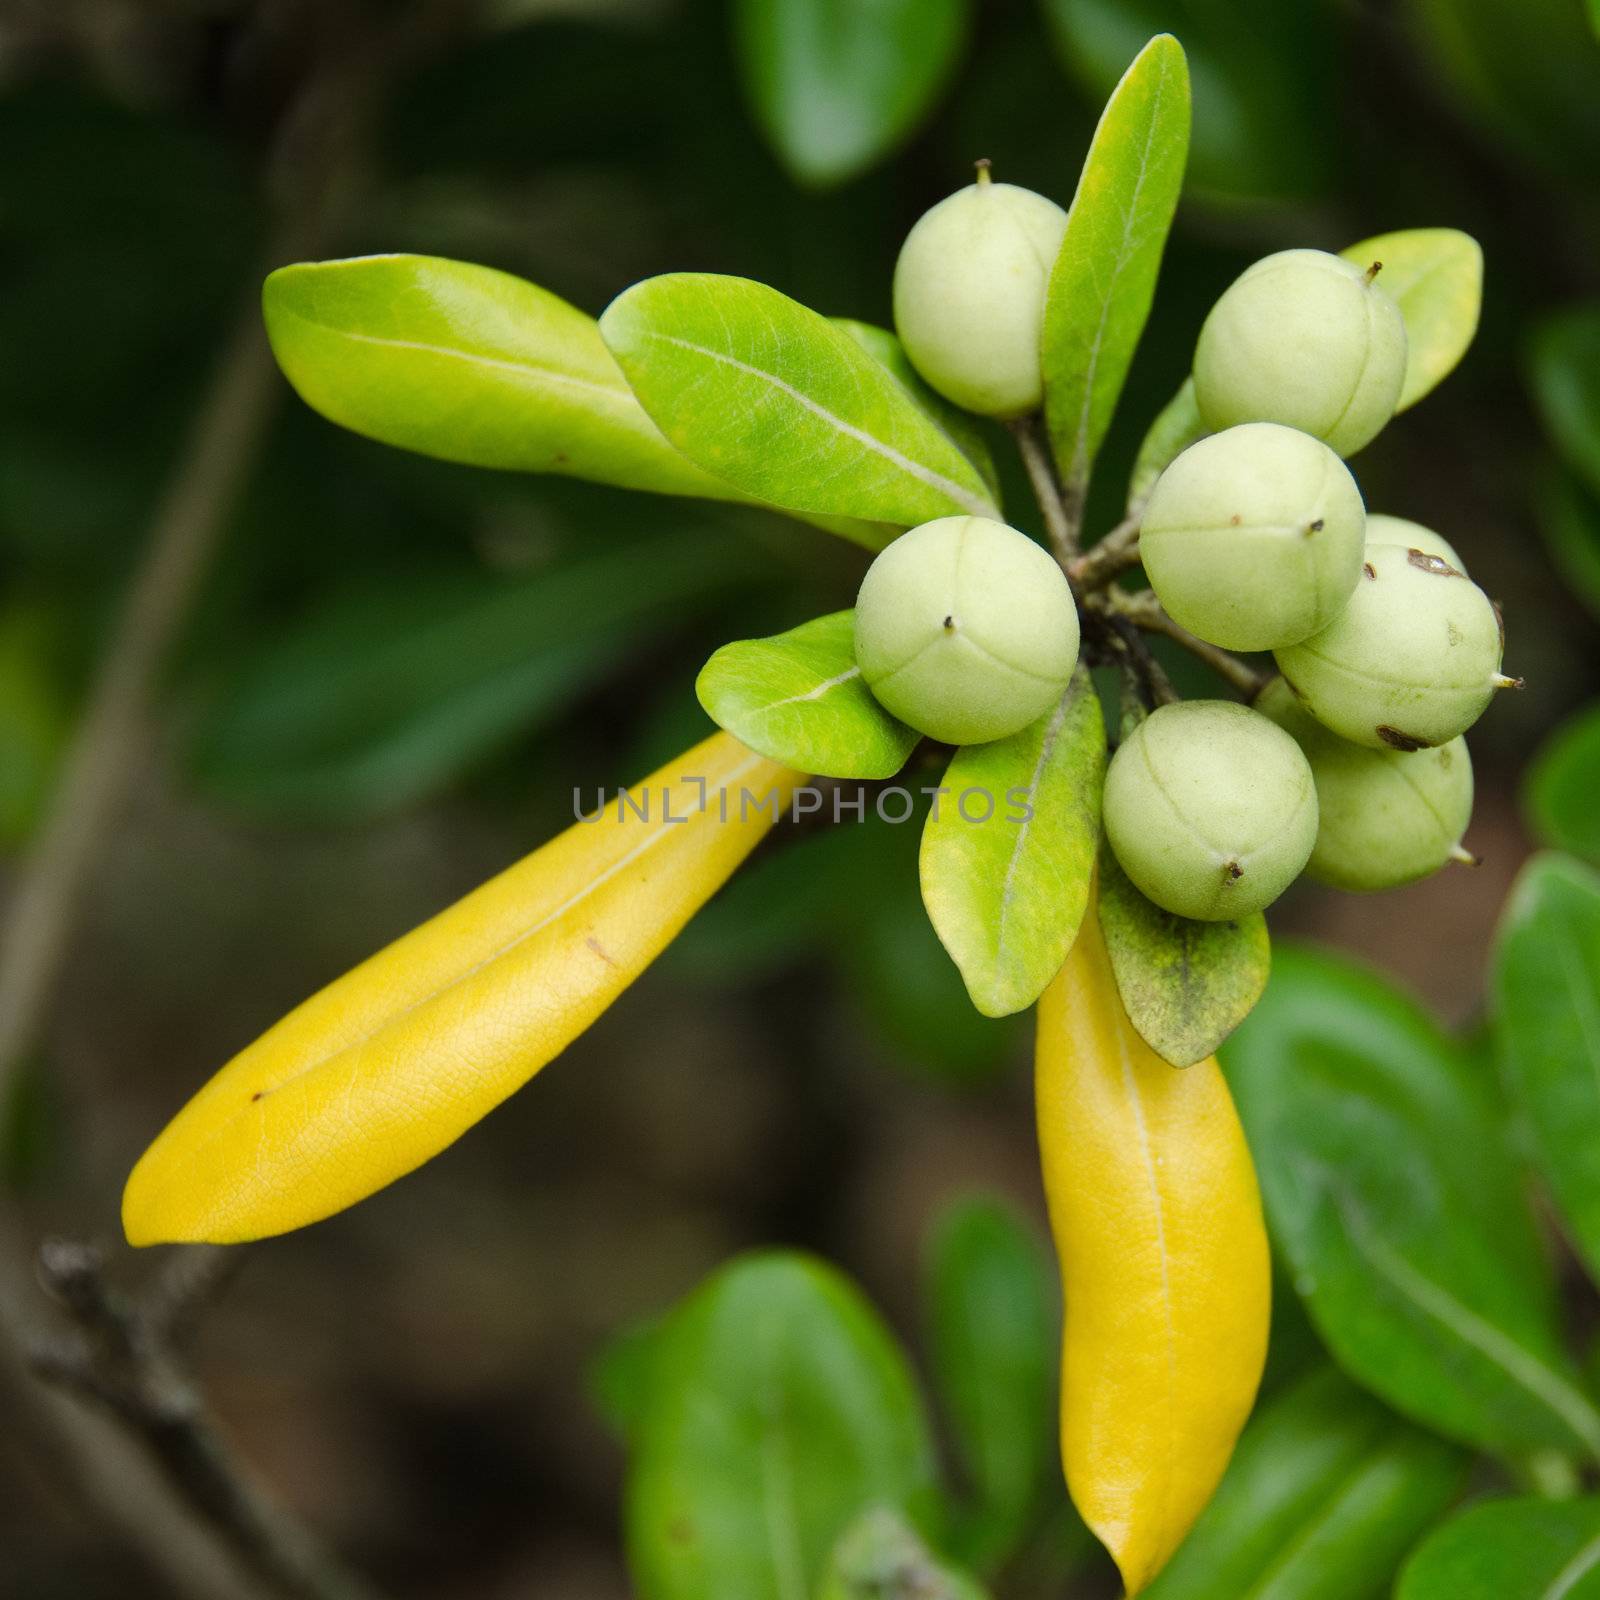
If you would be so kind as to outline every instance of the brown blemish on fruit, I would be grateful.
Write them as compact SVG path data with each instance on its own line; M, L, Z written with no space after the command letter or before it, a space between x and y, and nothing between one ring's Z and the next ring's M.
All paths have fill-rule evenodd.
M1223 875L1229 884L1237 882L1244 874L1244 868L1235 860L1231 860L1223 865Z
M1397 750L1408 752L1414 752L1428 747L1427 741L1387 725L1379 725L1376 729L1377 735L1384 743Z
M1502 607L1498 601L1491 601L1492 608L1496 619L1500 651L1503 657L1506 641L1506 633Z
M250 1098L252 1103L260 1101L264 1096L266 1092L264 1089L253 1093Z
M1229 518L1231 526L1239 526L1242 522L1242 514L1236 513Z
M1322 531L1325 525L1325 519L1321 518L1317 518L1309 524L1307 530L1308 536L1313 535Z
M1374 281L1383 268L1383 261L1375 260L1367 267L1365 275L1365 283L1370 286Z
M955 627L955 620L953 615L946 615L943 620L943 628L947 631L954 631Z
M1363 563L1363 573L1365 577L1371 580L1375 580L1377 576L1374 566L1370 563Z
M1461 572L1439 556L1413 548L1407 550L1407 557L1409 564L1430 575L1449 576L1464 578L1465 574Z
M617 963L606 950L597 937L590 935L585 941L587 947L609 966L616 967Z

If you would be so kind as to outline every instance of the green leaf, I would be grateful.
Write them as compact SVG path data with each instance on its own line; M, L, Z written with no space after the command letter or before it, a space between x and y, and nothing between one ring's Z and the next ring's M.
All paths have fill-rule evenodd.
M663 1321L657 1316L633 1323L611 1336L588 1365L585 1378L591 1401L621 1439L634 1439L643 1423L654 1391L655 1362L660 1349Z
M1406 373L1396 410L1404 411L1431 392L1459 363L1477 331L1482 301L1483 259L1480 244L1465 232L1446 228L1418 228L1387 233L1362 240L1341 252L1343 257L1363 267L1382 261L1379 282L1401 306L1408 342Z
M969 1577L939 1563L903 1517L887 1508L872 1508L850 1527L838 1543L817 1600L985 1600L983 1590Z
M1270 944L1265 918L1259 913L1235 922L1197 922L1171 914L1152 904L1127 878L1109 850L1101 850L1099 907L1102 929L1120 995L1131 1022L1149 1047L1175 1067L1188 1067L1211 1056L1250 1013L1266 987L1271 962Z
M633 397L593 319L532 283L488 268L426 255L386 255L285 266L269 275L262 293L266 328L280 367L306 403L333 422L390 445L469 465L576 476L635 489L727 499L742 498L728 484L709 476L672 448Z
M1534 396L1547 430L1570 467L1580 475L1591 492L1600 494L1600 303L1570 309L1545 321L1535 334L1531 355L1531 378Z
M972 1493L954 1549L972 1566L987 1571L1011 1555L1031 1524L1044 1488L1054 1477L1054 1399L1058 1317L1055 1279L1036 1233L1006 1203L976 1195L951 1203L935 1222L925 1263L924 1288L933 1374Z
M809 774L840 778L881 779L898 773L921 736L889 714L869 692L854 658L854 611L843 611L815 619L776 637L727 643L713 654L697 678L696 692L704 709L720 726L763 755Z
M1395 1592L1395 1600L1600 1600L1600 1497L1559 1501L1530 1497L1484 1501L1462 1512L1432 1533L1407 1563Z
M1502 914L1491 972L1497 1053L1513 1099L1531 1130L1538 1168L1548 1182L1577 1249L1593 1273L1600 1270L1600 873L1565 857L1542 854L1523 867Z
M1509 1455L1549 1446L1600 1455L1600 1413L1582 1390L1558 1331L1552 1275L1502 1132L1504 1117L1475 1062L1445 1039L1425 1016L1378 978L1332 957L1280 946L1265 997L1222 1054L1258 1165L1271 1231L1323 1340L1347 1373L1407 1415L1453 1438Z
M1041 348L1048 429L1068 497L1081 505L1094 460L1108 428L1149 313L1164 249L1183 183L1190 133L1190 86L1184 50L1170 34L1152 38L1128 68L1106 106L1087 155L1048 288Z
M741 572L724 541L680 539L665 562L648 544L581 557L535 576L512 579L475 569L427 573L375 584L370 580L328 599L294 632L268 639L242 663L197 728L188 753L199 786L234 805L265 813L347 820L395 811L437 792L471 766L561 712L628 661L621 640L636 648L729 585Z
M1535 507L1544 544L1562 578L1592 613L1600 614L1600 501L1571 471L1553 463L1539 475L1535 496Z
M1100 801L1105 762L1105 735L1100 703L1087 672L1080 667L1055 710L1009 738L959 750L946 771L941 798L924 828L919 860L923 902L942 943L960 970L974 1007L989 1017L1018 1013L1033 1003L1065 962L1086 907L1099 835Z
M955 444L977 470L997 506L1000 502L1000 485L989 444L977 419L941 396L920 378L896 334L875 325L843 317L829 319L891 373L916 403Z
M1170 32L1182 39L1194 82L1194 125L1189 174L1193 191L1213 201L1258 201L1310 196L1326 188L1334 145L1326 130L1337 122L1336 34L1329 8L1317 3L1285 5L1281 0L1045 0L1045 11L1067 69L1089 94L1105 98L1129 61L1155 33Z
M867 169L914 130L942 88L959 57L968 24L966 0L765 0L740 0L735 12L736 40L745 88L767 137L792 173L803 182L821 187L841 182Z
M1133 515L1140 511L1161 474L1177 455L1207 435L1208 431L1199 414L1193 379L1191 375L1152 422L1140 446L1130 478L1126 507L1128 515Z
M862 1511L876 1505L899 1511L925 1530L937 1506L932 1451L921 1403L903 1353L856 1288L826 1264L793 1253L770 1253L744 1257L715 1274L671 1317L654 1369L655 1393L638 1440L627 1489L627 1531L632 1573L639 1600L704 1600L713 1595L742 1600L798 1600L815 1592L839 1536Z
M1600 706L1594 706L1562 725L1539 751L1527 780L1527 803L1536 831L1544 843L1600 864L1600 809L1594 802L1600 790Z
M1420 64L1446 90L1454 89L1476 122L1485 124L1503 160L1519 154L1587 184L1600 161L1600 122L1594 90L1600 54L1583 5L1572 0L1407 0L1398 19L1422 56Z
M1217 1494L1165 1571L1145 1593L1147 1600L1238 1600L1244 1596L1290 1600L1377 1600L1387 1595L1395 1572L1413 1543L1456 1498L1467 1464L1461 1452L1396 1417L1326 1366L1305 1377L1262 1409L1246 1428Z
M851 517L907 527L948 514L994 515L996 509L976 469L889 373L847 334L816 313L765 285L734 277L684 272L648 279L614 300L601 319L601 331L646 410L676 447L702 467L758 498L793 510Z

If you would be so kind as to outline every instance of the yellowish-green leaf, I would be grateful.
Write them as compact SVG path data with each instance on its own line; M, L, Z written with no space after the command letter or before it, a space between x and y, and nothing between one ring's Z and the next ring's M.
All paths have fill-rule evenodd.
M854 656L854 611L844 611L816 619L775 637L729 643L714 653L700 673L695 689L702 705L713 720L759 753L810 773L837 778L882 779L898 772L921 736L886 712L866 686Z
M134 1168L123 1199L124 1230L133 1245L185 1241L237 1242L281 1233L324 1218L370 1195L439 1153L553 1059L632 983L763 837L800 777L719 732L541 848L307 1000L221 1069L163 1131Z
M1041 354L1050 437L1068 495L1081 502L1095 456L1107 431L1150 308L1164 248L1183 182L1191 123L1189 75L1183 49L1169 34L1153 38L1133 62L1107 103L1086 159L1048 289Z
M1193 379L1191 375L1152 422L1140 446L1130 478L1126 509L1131 516L1141 510L1160 475L1178 454L1205 436L1208 431L1199 413Z
M638 405L591 318L542 288L508 274L463 262L419 255L385 255L287 266L269 275L262 295L266 326L279 365L304 400L328 419L370 438L424 454L477 466L563 474L640 489L730 499L740 498L733 488L701 471L671 446Z
M1260 913L1232 922L1199 922L1173 915L1154 905L1130 883L1109 850L1101 851L1100 920L1118 989L1129 1019L1147 1044L1174 1067L1188 1067L1209 1057L1247 1016L1265 990L1270 968L1270 943L1264 917Z
M907 355L898 337L887 329L853 319L833 318L832 322L885 367L896 378L930 419L950 437L979 473L997 506L1001 503L1000 486L989 443L977 419L937 393L923 381Z
M1381 284L1399 303L1405 323L1408 343L1407 369L1396 411L1404 411L1431 392L1458 364L1476 333L1481 307L1483 268L1482 250L1474 238L1456 229L1423 228L1393 232L1366 239L1340 252L1345 258L1363 266L1382 261Z
M996 508L976 468L891 374L846 332L773 288L742 278L683 272L650 279L618 296L601 318L601 332L646 410L675 446L701 467L761 500L799 512L851 517L907 527L948 514L996 515Z
M924 827L920 857L921 892L930 920L962 974L974 1006L986 1016L1006 1016L1032 1005L1065 962L1087 905L1098 839L1105 760L1105 735L1100 704L1088 674L1080 667L1055 710L1010 738L959 750L947 770L938 803Z

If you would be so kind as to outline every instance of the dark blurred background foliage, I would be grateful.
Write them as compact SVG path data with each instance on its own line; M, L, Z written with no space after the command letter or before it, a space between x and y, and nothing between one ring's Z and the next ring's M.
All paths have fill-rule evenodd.
M397 87L332 253L412 249L516 271L594 312L640 276L687 267L759 277L822 311L887 323L894 253L911 221L987 155L1006 178L1068 200L1099 103L1146 37L1168 27L1191 53L1198 115L1190 183L1151 322L1101 470L1092 526L1108 526L1142 427L1183 375L1205 308L1253 255L1427 224L1468 229L1488 258L1483 330L1461 372L1360 458L1368 504L1439 527L1512 620L1508 663L1529 685L1476 732L1479 872L1453 871L1377 903L1297 888L1274 926L1344 946L1391 970L1453 1022L1477 1016L1488 937L1508 882L1538 835L1600 861L1600 718L1567 721L1600 691L1592 610L1600 605L1600 56L1582 0L988 0L930 0L911 40L874 36L870 8L674 0L499 0ZM843 1264L911 1338L923 1235L943 1199L982 1186L1038 1211L1024 1025L977 1018L917 905L912 827L826 831L765 853L569 1058L428 1169L335 1221L260 1249L205 1331L201 1370L231 1435L276 1488L398 1595L613 1600L628 1593L616 1537L621 1454L585 1375L609 1334L659 1310L741 1246L794 1243ZM849 604L867 557L811 529L748 511L464 469L405 456L334 430L285 394L142 748L136 800L103 867L48 1038L0 1123L0 1170L42 1230L114 1238L121 1177L166 1116L214 1067L304 994L565 824L575 790L635 778L704 728L691 683L713 647ZM14 860L47 808L64 740L221 340L267 264L271 197L319 152L276 137L311 62L352 24L335 0L0 0L0 849ZM0 1596L128 1599L162 1590L0 1426Z

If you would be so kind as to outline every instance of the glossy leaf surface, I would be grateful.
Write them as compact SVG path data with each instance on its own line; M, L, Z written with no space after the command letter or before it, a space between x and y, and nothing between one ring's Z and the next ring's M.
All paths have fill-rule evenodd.
M950 513L994 514L995 508L977 470L886 369L841 329L782 293L748 279L681 272L644 281L617 298L601 318L601 331L645 408L675 446L704 469L763 501L799 511L871 520L906 527Z
M1109 850L1102 850L1100 864L1100 919L1120 996L1131 1022L1148 1045L1173 1066L1187 1067L1210 1056L1247 1016L1266 986L1270 967L1270 945L1265 918L1259 913L1236 922L1197 922L1171 914L1154 905L1130 883Z
M336 423L387 444L477 466L566 474L631 488L738 499L731 487L701 471L670 445L639 406L590 317L545 290L514 276L472 264L430 256L388 255L292 265L271 273L263 290L263 312L275 355L287 378L308 405Z
M1032 1229L1006 1203L977 1196L953 1203L936 1221L924 1271L930 1353L937 1393L947 1414L972 1498L961 1523L960 1553L972 1564L986 1571L1009 1555L1027 1529L1050 1477L1057 1307L1048 1258Z
M1450 228L1421 228L1393 232L1365 239L1340 252L1347 259L1363 267L1382 261L1378 282L1400 305L1407 334L1407 364L1397 412L1407 410L1439 384L1459 363L1476 333L1482 304L1483 258L1481 247L1470 235Z
M799 777L719 732L630 791L631 806L614 797L597 820L583 821L313 996L224 1066L161 1133L133 1170L124 1196L123 1223L130 1243L235 1242L281 1233L331 1215L396 1180L445 1148L555 1057L628 987L765 834Z
M1333 1370L1321 1367L1263 1406L1245 1430L1219 1491L1163 1575L1148 1592L1149 1600L1237 1600L1243 1596L1280 1596L1294 1600L1380 1600L1388 1595L1397 1568L1416 1541L1445 1510L1461 1488L1467 1465L1463 1452L1400 1419Z
M815 1593L838 1539L863 1512L875 1505L906 1513L913 1526L926 1528L935 1506L933 1455L919 1396L903 1353L859 1291L832 1268L802 1255L772 1253L742 1258L715 1275L672 1315L654 1361L652 1401L638 1435L627 1491L627 1526L630 1563L639 1600L702 1600L717 1594L744 1600L792 1600Z
M1105 736L1100 705L1087 672L1080 668L1054 711L1008 739L962 749L951 762L941 783L946 791L924 828L920 857L921 894L936 931L962 973L974 1005L987 1016L1009 1015L1032 1004L1059 970L1076 935L1087 904L1099 834L1100 799L1105 763Z
M735 9L736 39L745 87L765 133L789 170L803 182L821 186L839 183L870 166L916 127L956 63L966 30L968 0L740 0Z
M1569 465L1579 474L1592 493L1600 494L1600 306L1585 305L1561 313L1542 324L1533 343L1531 365L1532 388L1546 428Z
M1146 1589L1176 1550L1217 1487L1254 1399L1266 1354L1270 1292L1268 1248L1251 1159L1227 1086L1214 1060L1179 1072L1160 1059L1138 1037L1121 1006L1097 917L1090 911L1063 971L1041 999L1038 1014L1037 1112L1045 1185L1066 1295L1062 1377L1062 1450L1068 1488L1084 1520L1114 1555L1130 1595Z
M1589 1497L1561 1502L1531 1497L1489 1500L1470 1507L1433 1533L1408 1562L1395 1593L1395 1600L1596 1600L1600 1595L1600 1498Z
M1546 854L1534 858L1521 872L1502 914L1491 974L1497 1051L1510 1092L1533 1136L1538 1169L1550 1186L1573 1242L1593 1273L1600 1264L1600 873L1569 858Z
M1562 725L1541 749L1527 779L1526 796L1533 823L1544 842L1600 865L1600 809L1594 801L1600 792L1600 708L1591 708Z
M1069 498L1080 501L1121 392L1151 306L1164 249L1183 183L1191 121L1188 67L1181 44L1168 34L1151 39L1128 68L1108 102L1087 155L1049 284L1042 341L1047 420L1053 449Z
M1544 1447L1600 1453L1600 1414L1582 1390L1560 1341L1551 1275L1504 1134L1504 1117L1480 1068L1411 1004L1375 976L1335 958L1279 946L1266 996L1223 1052L1261 1174L1273 1234L1323 1340L1346 1372L1406 1415L1460 1441L1511 1454Z
M815 775L843 778L882 779L897 774L921 736L886 712L867 688L854 658L854 611L843 611L813 620L775 637L734 642L719 648L702 670L695 685L701 704L714 721L758 752Z

